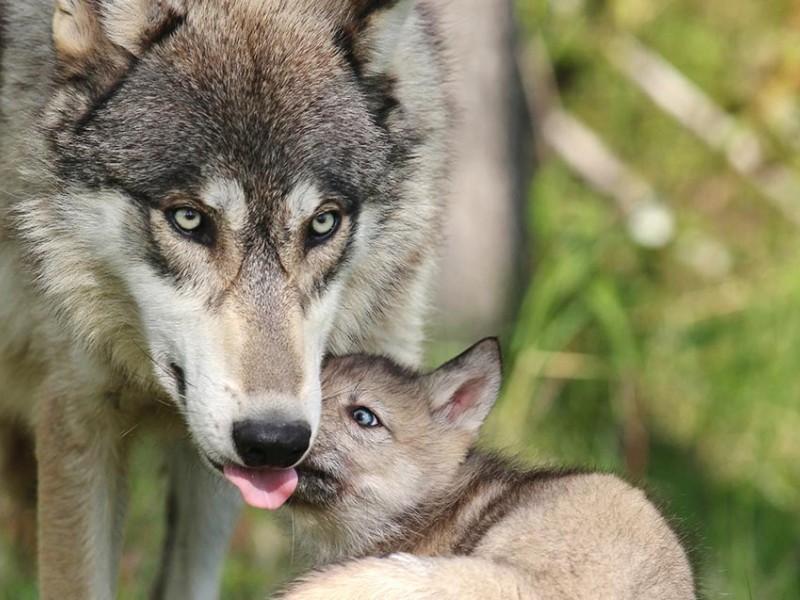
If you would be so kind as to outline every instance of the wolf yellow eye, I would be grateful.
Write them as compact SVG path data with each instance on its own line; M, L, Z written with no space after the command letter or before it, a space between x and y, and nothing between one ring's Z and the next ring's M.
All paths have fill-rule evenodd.
M202 212L190 207L181 207L169 210L165 213L169 222L176 231L193 241L200 243L207 246L213 246L215 239L215 230L213 220Z
M171 212L173 223L182 231L188 233L194 232L200 229L203 224L203 216L197 211L190 208L179 208Z
M339 227L341 220L340 212L331 210L319 214L314 217L310 224L308 236L310 241L314 243L318 243L326 240L332 236Z
M379 427L383 424L374 413L366 408L360 407L353 410L351 414L354 421L360 426L364 428L372 428Z

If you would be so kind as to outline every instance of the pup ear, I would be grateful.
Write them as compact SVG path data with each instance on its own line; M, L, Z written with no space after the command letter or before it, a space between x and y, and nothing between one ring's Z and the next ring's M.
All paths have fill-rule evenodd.
M502 363L500 347L497 338L488 338L478 343L429 375L431 408L434 418L447 425L477 436L477 433L496 401L502 384Z
M172 30L185 14L185 0L56 0L53 22L53 42L59 62L70 75L89 75L99 67L105 71L126 66L131 58L141 56L153 42Z
M389 70L397 52L398 47L403 40L406 29L414 18L414 9L418 0L349 0L351 5L350 19L344 28L345 43L349 45L352 54L362 71L369 75L383 75Z

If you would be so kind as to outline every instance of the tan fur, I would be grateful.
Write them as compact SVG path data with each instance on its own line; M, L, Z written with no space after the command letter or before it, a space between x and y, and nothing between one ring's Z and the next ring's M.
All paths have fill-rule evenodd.
M53 39L56 50L66 59L73 60L86 58L94 49L99 35L96 23L90 14L90 10L86 5L65 0L57 0L53 17Z
M159 0L155 2L148 0L110 0L103 6L104 30L109 40L113 43L124 48L133 55L140 56L147 48L147 42L152 36L152 32L160 27L169 13L178 14L183 14L185 10L184 0Z
M56 0L52 21L52 38L58 61L65 74L71 76L79 76L90 70L97 70L95 78L104 85L110 85L115 77L123 71L128 59L124 50L105 34L99 16L96 12L97 5L90 5L83 0Z
M531 581L512 566L483 559L463 557L423 557L406 554L397 554L384 558L366 558L332 566L308 578L282 598L294 600L539 600L546 597L538 594L531 585ZM587 600L602 597L598 596L586 596ZM576 600L583 597L570 596Z
M291 502L293 531L312 559L322 564L339 562L311 573L280 596L285 600L345 599L355 600L518 599L543 600L611 600L615 599L684 600L695 598L692 571L677 536L643 493L613 475L525 469L507 460L469 448L499 391L500 365L496 342L486 341L431 374L421 375L399 369L387 361L358 356L331 360L325 368L323 425L316 445L300 470L300 486ZM376 414L381 426L363 427L354 422L357 412L366 408Z

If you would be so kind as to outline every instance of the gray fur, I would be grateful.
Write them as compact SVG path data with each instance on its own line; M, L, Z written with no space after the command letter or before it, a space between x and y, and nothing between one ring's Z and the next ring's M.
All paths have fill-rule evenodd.
M319 364L325 352L379 351L408 364L417 363L439 219L448 117L433 21L425 1L270 0L55 0L34 0L0 1L0 140L0 418L35 433L39 471L39 549L42 598L112 596L126 496L124 477L129 435L153 425L169 440L190 439L205 467L241 462L231 438L232 423L246 419L303 421L315 431L319 422ZM165 597L183 597L190 574L204 568L208 576L194 597L213 598L228 529L238 505L210 492L213 476L181 467L173 476L176 531L161 581ZM326 243L310 243L310 219L323 210L335 210L341 226ZM190 239L176 228L171 211L182 206L203 214L203 229ZM204 520L187 529L188 514L196 508L208 516L217 505L224 526ZM193 504L208 493L208 507Z

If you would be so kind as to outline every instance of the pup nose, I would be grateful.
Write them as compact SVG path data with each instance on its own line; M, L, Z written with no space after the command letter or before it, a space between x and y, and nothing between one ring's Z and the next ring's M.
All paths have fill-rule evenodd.
M311 427L303 421L285 422L279 422L263 420L246 420L233 423L233 438L236 449L241 459L247 467L262 468L288 468L297 463L308 449L311 436Z

